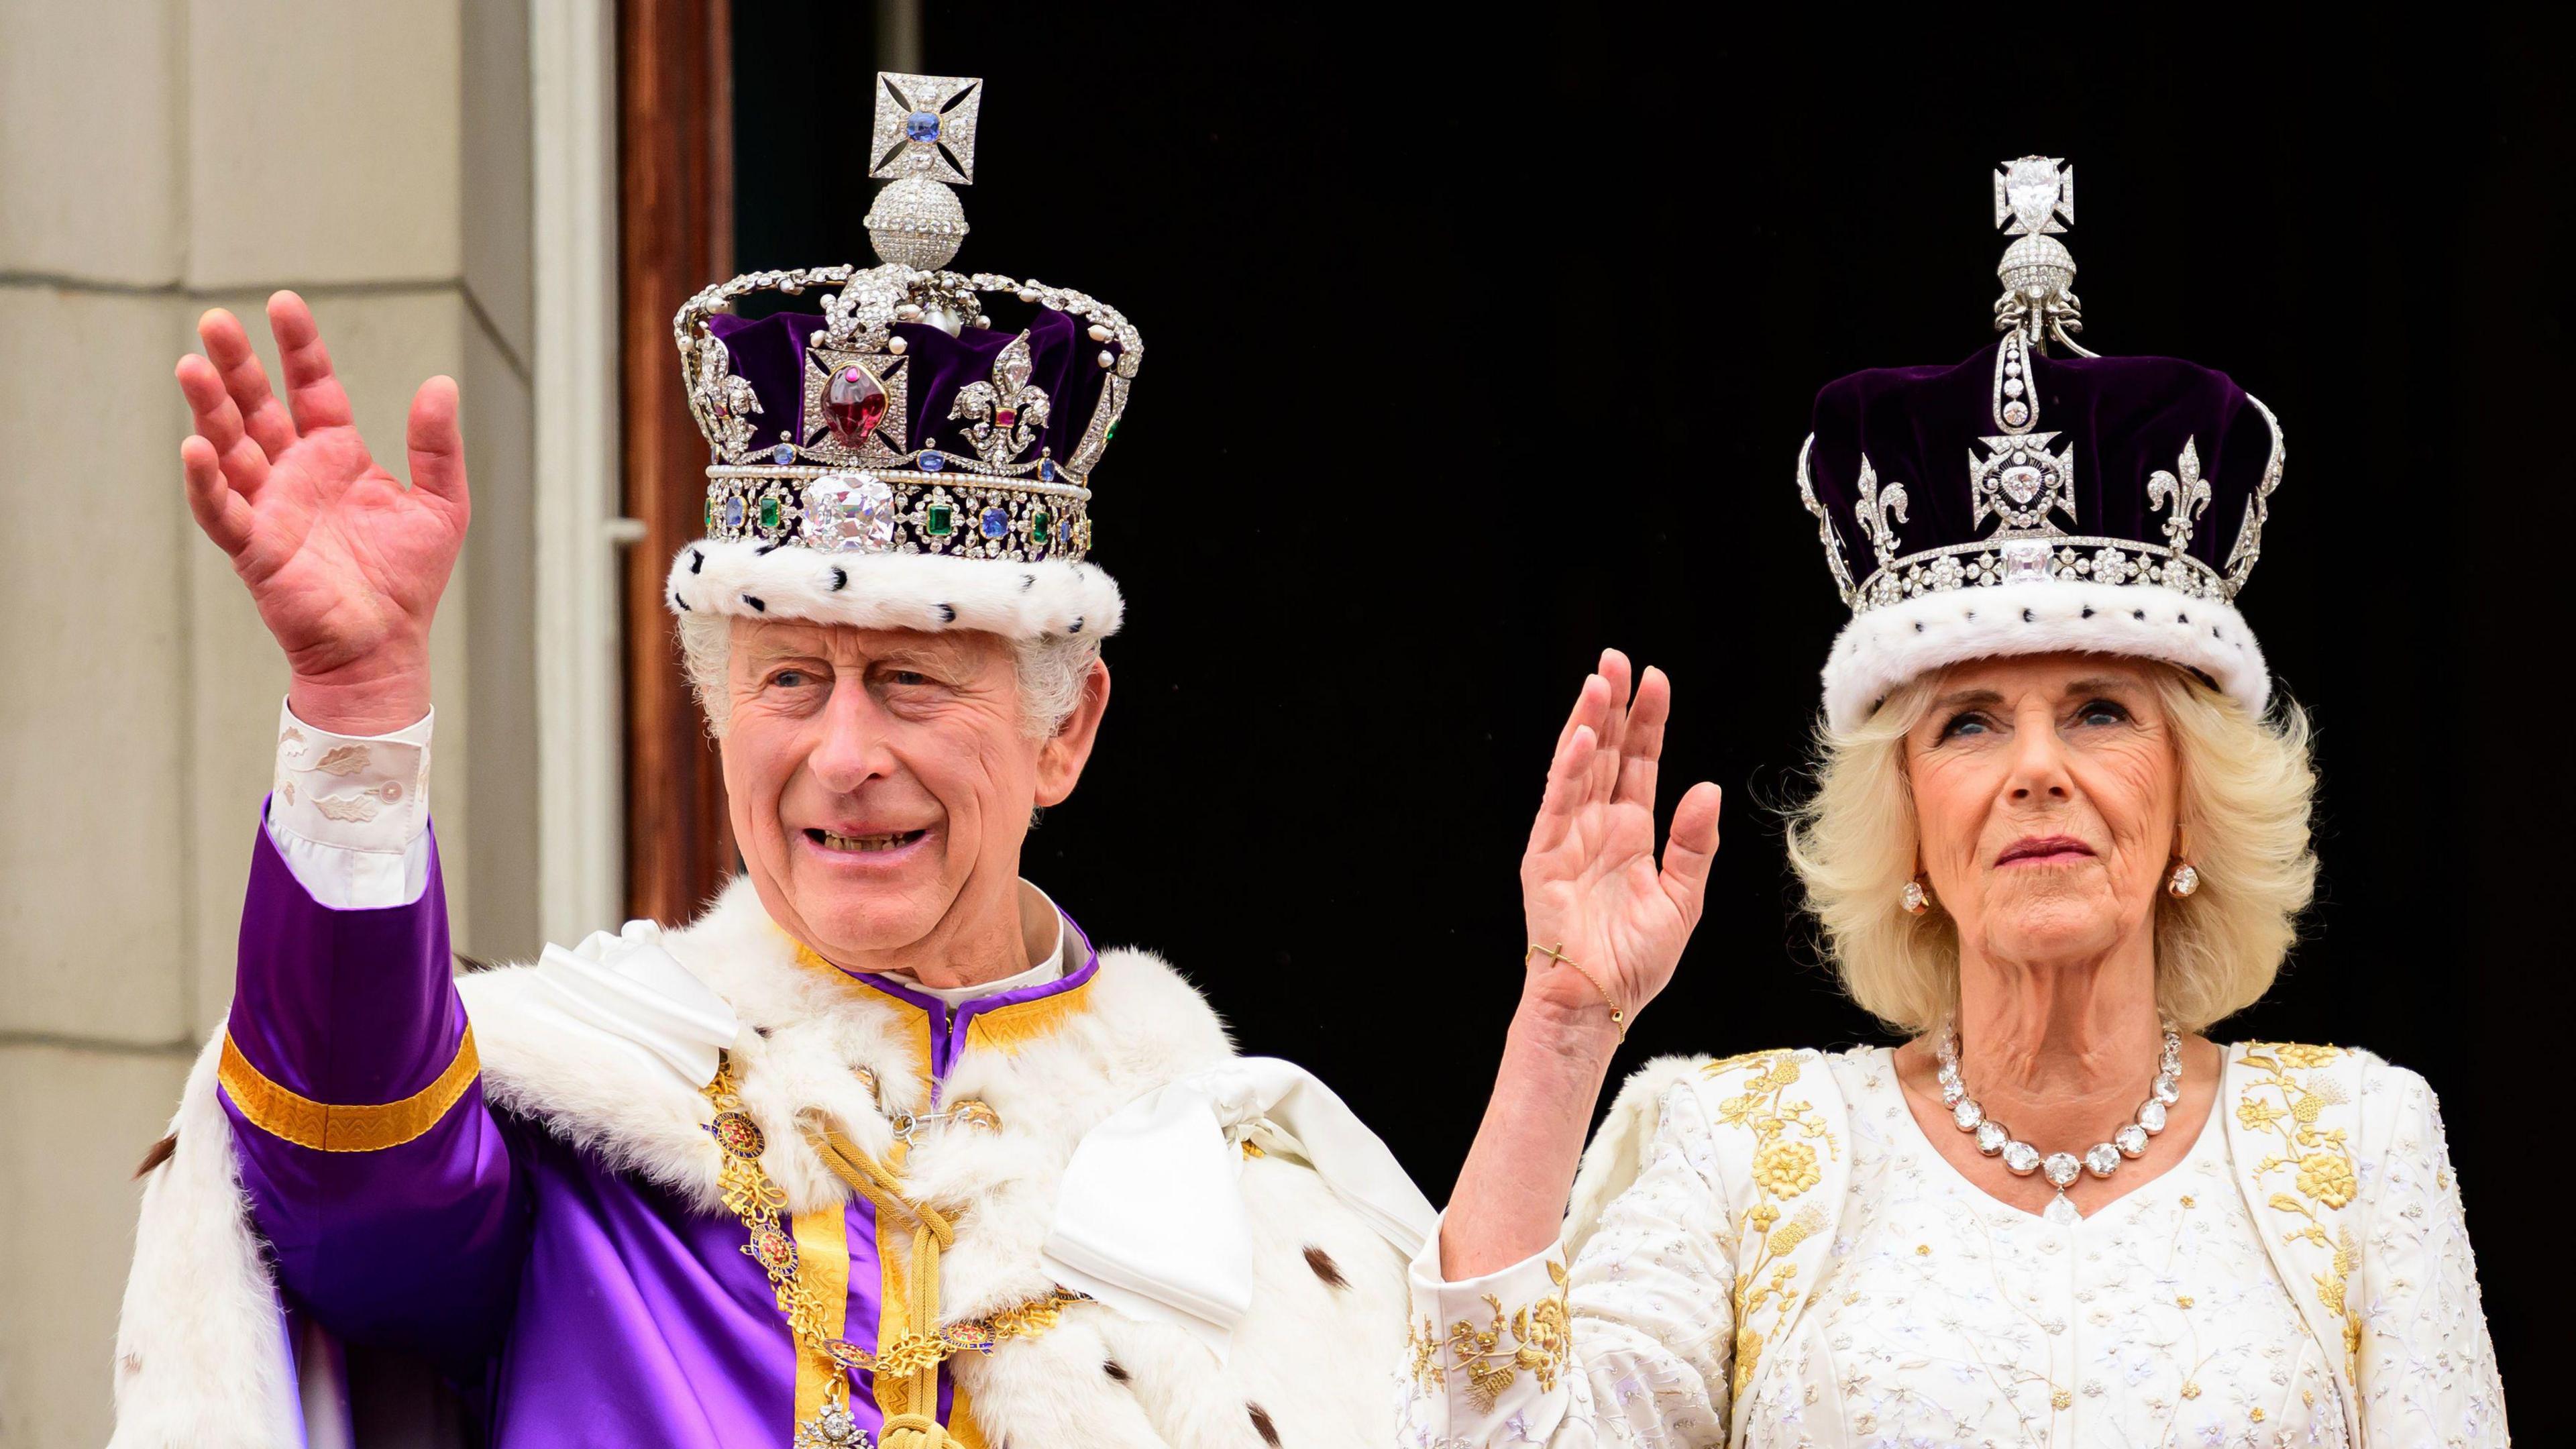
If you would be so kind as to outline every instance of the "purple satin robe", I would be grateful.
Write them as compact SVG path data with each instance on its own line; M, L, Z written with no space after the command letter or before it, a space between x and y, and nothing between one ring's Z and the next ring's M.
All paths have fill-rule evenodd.
M731 1215L701 1213L553 1138L540 1124L487 1109L478 1079L425 1133L382 1151L319 1152L271 1135L224 1095L255 1224L273 1248L276 1276L289 1303L348 1340L425 1353L482 1408L495 1449L598 1442L704 1447L789 1444L793 1433L797 1356L763 1270L741 1251L746 1231ZM451 976L443 887L433 845L426 890L408 906L340 911L315 902L261 829L242 918L237 987L228 1027L242 1056L269 1080L321 1104L368 1105L400 1101L430 1086L456 1058L467 1018ZM1097 958L1076 928L1067 942L1080 965L1060 980L947 1008L937 1000L865 975L853 978L930 1017L934 1095L982 1011L1072 990L1097 972ZM872 1206L854 1199L843 1212L850 1261L845 1336L874 1350L881 1283ZM882 1418L864 1373L853 1382L852 1413L873 1436ZM954 1383L941 1371L941 1418L953 1412Z

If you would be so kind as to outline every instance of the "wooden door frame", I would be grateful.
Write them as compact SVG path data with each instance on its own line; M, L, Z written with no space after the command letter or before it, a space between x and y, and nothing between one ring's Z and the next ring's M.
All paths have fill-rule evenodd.
M686 299L732 272L733 223L729 0L619 0L617 17L619 162L619 332L624 514L643 525L642 539L626 550L622 573L627 914L671 924L688 919L733 875L736 858L725 809L720 761L687 685L663 591L669 561L702 531L706 445L687 412L671 320Z

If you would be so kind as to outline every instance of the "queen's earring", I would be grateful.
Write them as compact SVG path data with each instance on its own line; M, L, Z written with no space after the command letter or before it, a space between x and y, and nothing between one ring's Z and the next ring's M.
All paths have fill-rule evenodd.
M1900 893L1900 903L1903 910L1910 915L1919 917L1927 912L1929 905L1928 895L1920 878L1907 880Z
M2175 899L2187 898L2197 891L2200 881L2197 869L2189 859L2187 834L2178 827L2175 854L2175 864L2167 883L2168 892Z

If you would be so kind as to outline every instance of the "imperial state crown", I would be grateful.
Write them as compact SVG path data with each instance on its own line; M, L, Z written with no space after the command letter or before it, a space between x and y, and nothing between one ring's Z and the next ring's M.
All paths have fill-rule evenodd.
M1121 416L1144 349L1140 335L1118 310L1080 291L993 274L947 271L968 230L954 186L972 184L983 83L973 78L878 74L867 174L886 181L865 220L879 264L755 272L706 288L682 307L673 324L690 411L709 444L704 539L681 550L670 575L670 604L681 613L708 611L891 627L987 629L1013 637L1114 632L1124 608L1114 581L1086 560L1093 543L1091 475ZM747 319L735 305L758 294L800 295L820 291L820 312L785 310ZM1016 327L996 327L987 303L1026 314Z
M2072 255L2058 237L2073 220L2073 172L2058 159L2032 156L2006 163L1993 177L1996 224L2014 237L1997 270L2004 287L1993 308L1999 340L1956 365L1863 370L1820 391L1797 469L1801 500L1815 520L1830 574L1853 618L1837 638L1824 673L1826 720L1837 730L1864 720L1890 690L1928 670L1975 657L2083 650L2162 659L2198 673L2255 714L2266 706L2270 685L2262 651L2234 604L2255 563L2285 455L2279 425L2268 408L2221 372L2172 358L2102 358L2074 342L2083 326Z

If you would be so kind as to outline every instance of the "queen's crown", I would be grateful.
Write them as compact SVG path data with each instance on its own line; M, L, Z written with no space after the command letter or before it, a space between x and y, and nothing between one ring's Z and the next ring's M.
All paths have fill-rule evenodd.
M1953 367L1878 368L1839 379L1820 392L1797 478L1840 596L1857 613L1956 589L2033 582L2156 585L2192 599L2232 601L2256 562L2285 453L2272 412L2222 373L2174 358L2097 356L2073 341L2083 327L2071 253L2057 238L2074 219L2072 170L2056 158L2029 156L2002 164L1993 175L1994 224L2014 237L1996 270L2004 289L1992 308L2000 340Z
M690 409L713 452L706 501L707 536L837 552L905 553L1028 562L1081 559L1092 547L1089 477L1122 412L1144 348L1139 333L1117 310L1079 291L992 274L945 271L968 230L954 185L971 184L982 81L968 78L879 73L868 175L886 181L865 220L879 264L746 273L693 296L673 321ZM795 296L825 288L820 314L784 310L750 321L732 311L737 300L763 291ZM1005 293L1035 312L1016 332L995 329L984 299Z

